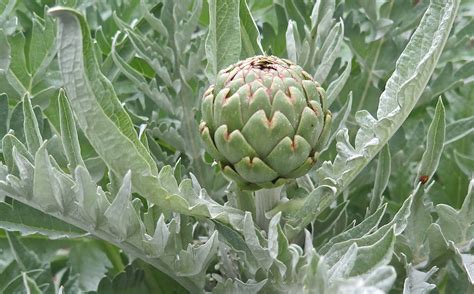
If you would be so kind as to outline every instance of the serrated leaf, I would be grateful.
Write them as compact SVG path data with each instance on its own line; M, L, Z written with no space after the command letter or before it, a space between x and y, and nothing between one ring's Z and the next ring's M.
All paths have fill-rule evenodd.
M104 215L106 210L110 205L102 189L96 186L87 170L81 165L76 168L74 175L76 182L73 188L76 200L79 207L79 212L85 222L89 223L92 230L104 223Z
M91 39L88 28L83 17L76 11L65 8L50 9L50 13L60 19L59 40L59 64L73 111L78 122L96 151L106 163L118 176L123 177L128 170L133 170L134 182L139 186L143 176L157 176L156 165L146 149L139 140L129 117L118 100L110 83L100 72L96 61L92 56L92 51ZM86 61L85 57L90 57L92 61ZM77 86L83 84L84 83L88 86Z
M111 230L111 231L115 233L118 240L123 241L134 235L142 233L141 232L140 220L135 210L132 205L131 198L131 171L128 171L122 181L122 184L117 194L111 204L107 209L104 214L107 219L107 223Z
M225 67L238 61L240 57L242 44L240 27L239 12L240 0L209 0L209 13L210 17L209 30L206 42L206 53L208 64L206 68L206 72L210 80L213 81L218 72Z
M218 244L217 239L218 234L215 231L209 238L205 244L195 247L189 244L186 250L182 250L179 254L179 259L175 259L175 269L179 275L184 276L190 276L203 275L205 272L209 263L214 257L213 255L216 253ZM203 283L203 279L199 279L198 283Z
M407 266L407 277L404 282L404 286L403 293L406 294L419 294L428 293L432 290L436 288L436 285L427 282L430 277L436 272L437 272L438 268L436 267L431 268L428 272L422 272L416 269L409 263Z
M33 197L35 200L45 212L49 213L58 212L64 212L64 208L62 198L59 182L54 173L53 168L46 150L46 142L41 145L41 146L36 153L35 158L35 169L33 189Z

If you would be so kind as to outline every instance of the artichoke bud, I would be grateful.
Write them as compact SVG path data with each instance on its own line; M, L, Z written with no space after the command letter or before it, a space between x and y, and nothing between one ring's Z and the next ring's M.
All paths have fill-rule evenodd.
M220 165L224 174L244 189L272 188L284 184L287 180L303 176L315 165L318 155L318 148L324 147L323 142L330 127L330 113L327 109L326 95L324 89L306 72L299 66L287 60L271 56L255 56L239 62L219 72L215 83L204 94L201 107L202 113L202 121L200 125L200 133L207 151Z

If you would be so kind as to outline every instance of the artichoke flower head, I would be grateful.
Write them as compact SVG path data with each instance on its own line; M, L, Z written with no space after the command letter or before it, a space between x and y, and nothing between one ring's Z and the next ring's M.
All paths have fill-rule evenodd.
M202 101L202 121L200 125L200 133L207 151L220 165L224 174L244 189L255 190L263 188L272 188L283 184L290 179L303 176L315 165L320 148L324 146L330 125L331 115L327 108L325 91L312 77L299 66L287 60L272 56L255 56L239 62L219 72L216 78L216 83L205 92Z

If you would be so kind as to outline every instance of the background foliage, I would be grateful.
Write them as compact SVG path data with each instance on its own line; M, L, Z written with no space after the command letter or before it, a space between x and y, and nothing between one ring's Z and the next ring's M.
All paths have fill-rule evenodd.
M208 291L219 293L292 292L345 293L349 291L423 293L429 291L444 293L468 293L474 290L473 246L474 200L474 2L462 0L445 46L426 88L423 83L436 61L421 63L427 55L430 38L442 42L442 19L459 1L430 1L392 0L352 1L221 0L148 1L0 0L0 167L0 289L5 293L97 292L102 293L178 293ZM242 58L264 53L287 58L300 64L326 88L333 115L333 135L314 171L283 188L283 202L270 213L272 219L267 232L254 228L252 195L228 183L202 149L198 131L200 98L219 70ZM367 133L367 129L387 130L391 127L373 121L389 109L382 97L393 89L406 100L391 100L403 107L413 102L413 109L387 145L371 141L388 135ZM413 42L415 50L401 55L428 8L434 20L426 19L421 42ZM387 83L395 74L401 81L417 63L413 87L407 90ZM344 174L345 167L360 166L360 173ZM56 4L75 9L47 11ZM329 198L317 187L333 187ZM377 151L374 146L384 147L375 160L369 161Z

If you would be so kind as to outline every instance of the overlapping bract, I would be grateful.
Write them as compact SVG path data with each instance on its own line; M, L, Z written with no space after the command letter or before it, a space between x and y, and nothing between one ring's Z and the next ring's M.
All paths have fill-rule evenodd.
M200 131L207 150L220 164L225 175L236 182L242 187L248 189L271 188L282 184L288 179L299 177L307 173L317 160L318 151L324 142L329 129L331 114L327 109L325 93L321 86L307 73L300 67L289 61L272 56L256 56L237 63L221 71L217 76L216 83L205 92L202 103L202 119Z

